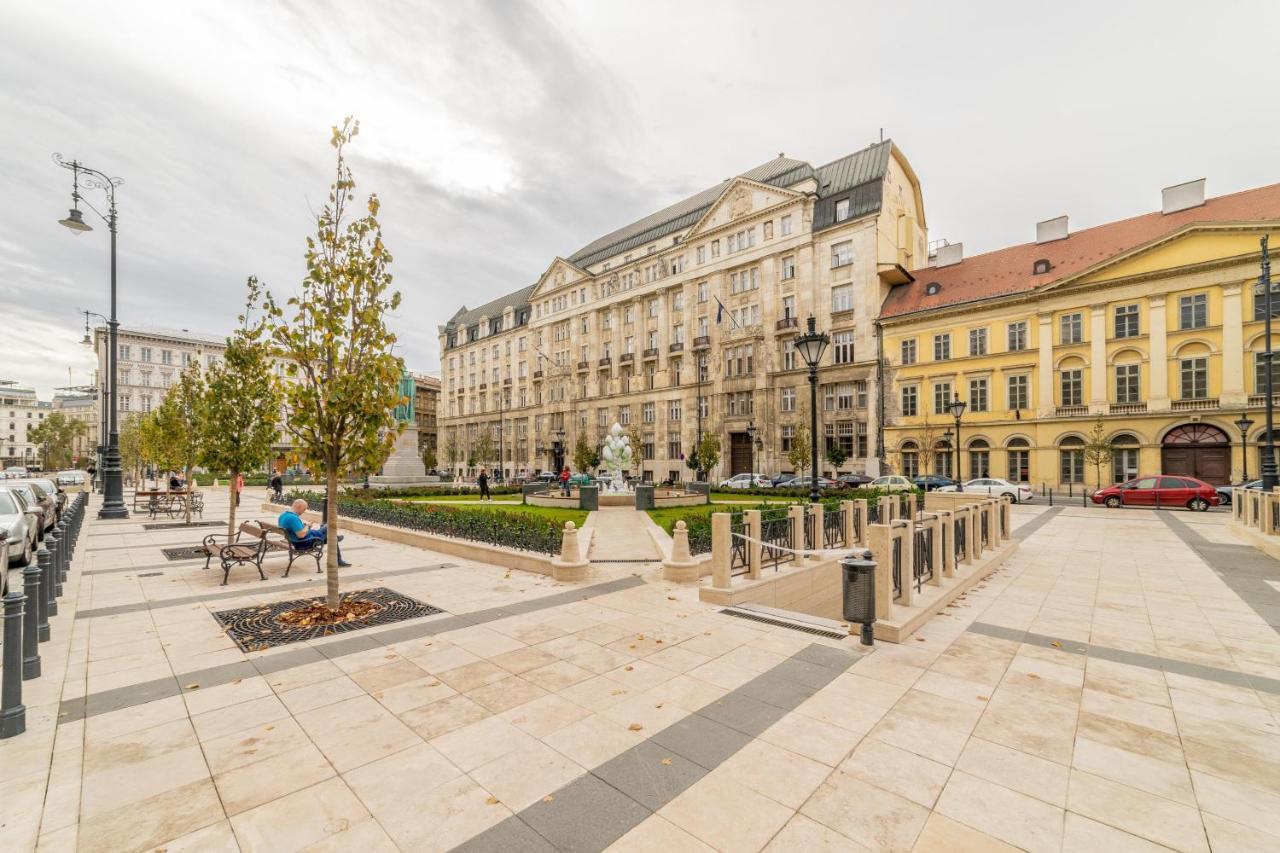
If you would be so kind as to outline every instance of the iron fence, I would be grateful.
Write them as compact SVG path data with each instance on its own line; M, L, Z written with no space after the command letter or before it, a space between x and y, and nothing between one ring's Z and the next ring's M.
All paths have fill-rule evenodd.
M980 543L983 549L989 548L989 537L990 535L988 513L985 511L979 511Z
M816 550L816 516L812 511L812 507L806 507L803 519L804 537L804 550L809 551Z
M901 578L902 568L902 559L901 550L902 538L898 537L892 538L891 557L892 597L895 601L901 597L902 589L902 582Z
M750 568L749 553L747 535L747 526L744 522L730 525L731 536L730 561L730 576L736 576L748 573Z
M1280 501L1271 501L1272 527L1273 531L1280 532Z
M844 511L832 512L824 514L823 526L824 534L824 548L830 549L846 547L843 519Z
M957 515L954 520L954 543L956 559L958 561L964 559L967 549L967 520L965 516L961 515Z
M998 508L998 513L1001 536L1004 540L1009 537L1008 522L1008 516L1002 503Z
M761 539L762 543L761 562L762 567L771 567L776 570L778 565L790 559L790 552L794 547L793 543L791 518L787 517L763 520L761 524Z
M921 590L922 584L927 581L931 581L933 577L933 563L932 552L933 532L931 527L920 526L914 528L913 567L913 580L917 593Z
M880 523L880 511L878 502L869 502L867 515L868 523L872 524L876 524Z
M853 514L853 519L852 530L855 541L859 542L863 541L863 534L861 520L861 514L855 510ZM850 546L854 543L848 543Z

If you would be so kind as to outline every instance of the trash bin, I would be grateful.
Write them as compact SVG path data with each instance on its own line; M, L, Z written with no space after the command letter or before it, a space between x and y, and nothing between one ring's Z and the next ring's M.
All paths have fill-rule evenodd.
M849 557L842 559L843 614L846 621L861 624L861 644L869 646L873 644L873 631L875 619L875 574L876 564L872 557L872 551L855 552Z

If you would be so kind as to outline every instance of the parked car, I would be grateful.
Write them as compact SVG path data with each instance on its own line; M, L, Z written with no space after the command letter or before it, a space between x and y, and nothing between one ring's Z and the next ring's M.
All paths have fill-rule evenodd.
M38 486L26 481L12 480L6 482L5 487L13 492L21 495L28 509L39 515L38 540L43 540L45 531L52 528L56 523L56 500L51 496L47 494Z
M87 482L87 472L80 470L69 470L58 472L55 478L57 485L64 487L69 486L73 487L78 486L84 486Z
M837 484L841 487L848 488L859 488L868 485L874 479L864 474L850 473L839 475L836 479Z
M928 475L920 475L911 479L916 488L926 491L933 491L942 487L955 486L957 481L949 477L933 474Z
M5 487L0 487L0 531L7 532L6 547L6 559L0 561L0 570L4 571L5 577L0 583L7 591L7 571L9 567L22 567L29 564L34 555L36 544L39 512L30 510L20 494Z
M764 488L771 488L774 484L771 479L762 474L740 473L720 482L720 488L729 489Z
M42 477L29 477L24 480L19 481L33 484L37 486L47 494L51 495L55 498L56 504L56 512L59 519L66 504L67 498L66 492L59 487L53 479Z
M810 489L814 478L807 476L793 478L784 482L780 486L781 488L804 489ZM818 486L822 489L830 489L836 486L835 481L822 477L818 477Z
M557 472L551 471L542 471L534 478L534 482L543 483L554 483L558 482L558 476Z
M916 488L910 479L900 475L888 475L877 478L870 483L870 487L890 492L912 491Z
M4 469L5 478L14 478L27 477L28 471L25 467L19 466L10 466Z
M977 478L963 483L963 492L968 493L984 494L996 497L1006 495L1010 496L1014 503L1033 500L1033 492L1029 485L1017 484L1000 478ZM959 491L956 485L938 487L935 491L953 493Z
M1228 506L1232 505L1233 499L1233 489L1240 488L1258 490L1262 490L1262 480L1258 479L1239 486L1228 485L1215 487L1220 499L1220 505L1224 506Z
M1220 504L1220 497L1214 486L1192 477L1160 475L1135 478L1126 482L1097 490L1091 496L1092 502L1112 508L1124 506L1151 507L1169 507L1184 506L1194 511L1203 511Z

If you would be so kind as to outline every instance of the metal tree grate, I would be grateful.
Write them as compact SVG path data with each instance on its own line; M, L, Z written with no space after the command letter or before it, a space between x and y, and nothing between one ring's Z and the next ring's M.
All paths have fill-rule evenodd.
M181 546L177 547L170 547L161 549L167 560L174 561L201 558L207 556L202 546Z
M185 528L210 527L226 527L228 522L222 521L196 521L189 524L182 522L145 523L142 525L144 530L161 530Z
M368 617L330 625L298 626L279 623L278 617L285 612L323 601L323 596L218 612L212 614L243 651L254 651L353 631L441 613L440 609L408 597L384 587L348 593L344 598L378 604L380 608Z

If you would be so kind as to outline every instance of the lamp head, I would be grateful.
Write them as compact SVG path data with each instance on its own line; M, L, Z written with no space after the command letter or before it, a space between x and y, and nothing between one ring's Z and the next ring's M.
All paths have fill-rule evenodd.
M829 343L829 337L824 333L817 333L815 318L811 315L807 321L807 332L796 337L794 341L794 347L809 368L816 368L820 363L823 355Z
M955 419L959 420L962 416L967 407L966 401L955 399L950 404L949 408L952 415Z
M62 225L77 234L93 230L91 226L83 220L81 211L73 207L69 212L67 217L58 221Z
M1246 416L1248 415L1243 415L1234 422L1242 434L1246 434L1255 422L1251 419Z

